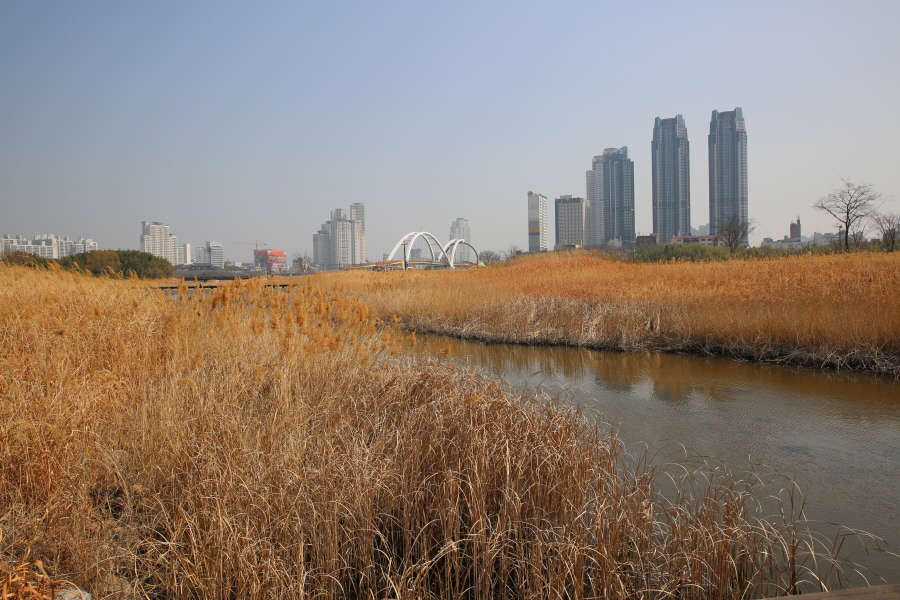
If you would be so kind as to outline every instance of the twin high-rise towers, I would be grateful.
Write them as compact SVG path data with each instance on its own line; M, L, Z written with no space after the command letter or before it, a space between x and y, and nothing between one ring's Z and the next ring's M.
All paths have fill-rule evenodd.
M660 243L670 243L673 237L690 235L690 163L687 131L682 115L665 119L656 118L652 144L653 205L653 227ZM708 143L709 173L709 235L717 235L722 224L734 216L744 222L748 220L747 136L741 107L720 114L716 109L712 113Z
M652 147L653 230L660 243L670 243L673 237L690 235L690 163L687 131L682 114L673 118L655 120ZM747 135L741 107L725 112L713 110L708 141L709 173L709 235L717 235L720 225L733 216L743 221L748 221Z
M561 196L556 202L556 244L598 246L611 243L629 246L635 242L635 223L634 168L626 147L606 149L603 154L594 157L591 170L587 171L587 198ZM652 206L653 228L659 243L671 243L673 238L691 235L690 178L690 150L686 125L683 116L679 114L672 118L656 118L651 145L652 169ZM709 139L709 234L716 235L721 224L733 217L748 221L747 164L747 135L741 108L735 110L726 112L712 111ZM547 250L546 227L540 218L540 199L547 200L542 196L529 192L529 251Z

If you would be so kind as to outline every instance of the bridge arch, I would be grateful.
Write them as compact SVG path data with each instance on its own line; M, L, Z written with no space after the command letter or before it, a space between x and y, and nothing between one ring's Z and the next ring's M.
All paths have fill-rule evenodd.
M442 246L435 236L427 232L410 232L401 238L397 243L389 255L387 260L394 260L396 254L402 247L405 243L411 248L417 239L421 238L425 240L428 245L431 256L433 261L441 261L450 264ZM435 254L435 246L438 251L437 257Z
M455 268L456 260L456 254L460 245L468 246L475 254L475 264L479 264L479 255L476 249L462 238L452 240L443 248L443 252L446 257L449 268Z
M446 245L442 246L436 237L428 232L413 232L406 234L399 240L385 260L380 264L389 263L393 261L402 260L403 255L397 256L404 244L410 247L421 238L427 243L431 257L431 263L441 263L448 268L456 268L457 262L454 258L460 245L465 245L475 253L475 266L480 264L479 252L466 240L461 238L450 240ZM406 260L410 261L409 255ZM404 268L408 267L408 263Z

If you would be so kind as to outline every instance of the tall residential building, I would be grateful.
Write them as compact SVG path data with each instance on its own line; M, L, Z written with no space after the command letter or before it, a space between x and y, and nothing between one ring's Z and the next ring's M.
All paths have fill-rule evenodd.
M733 217L737 217L743 221L748 219L747 137L742 110L739 106L733 111L724 112L712 111L709 139L709 188L710 234L718 234L718 225ZM747 245L749 240L745 239L743 243Z
M690 218L690 180L689 147L687 132L683 116L679 114L674 118L656 118L651 145L652 155L652 186L653 232L657 234L659 243L667 244L672 242L673 237L691 235Z
M331 211L331 220L327 221L313 237L314 249L314 262L319 265L328 269L338 269L344 266L363 263L366 259L365 252L365 242L364 223L348 217L347 211L339 208ZM351 206L350 216L364 217L364 208L360 202Z
M529 245L528 249L531 253L548 251L548 231L547 198L541 194L534 193L530 191L528 193L528 233Z
M633 161L628 158L628 149L624 146L620 148L609 148L604 151L602 162L602 204L603 238L600 243L619 242L625 246L632 246L635 241L635 225L634 172Z
M198 246L194 251L194 263L207 264L220 269L224 268L224 251L221 243L213 241L207 241L205 246Z
M586 172L587 194L587 221L585 235L585 245L590 246L598 246L604 243L603 176L604 155L593 156L592 169Z
M349 219L360 223L361 231L365 232L364 204L360 203L354 203L350 205L349 215Z
M313 235L313 263L326 268L330 260L330 231L327 223L322 225L319 231Z
M792 222L791 221L789 229L790 231L790 239L801 239L801 230L800 217L798 216L796 223Z
M450 230L450 240L458 239L462 239L471 244L471 231L468 219L458 218L452 222ZM475 258L470 247L463 245L458 245L454 259L456 261L474 262Z
M585 226L587 214L587 199L568 195L563 195L555 201L556 241L556 246L572 244L583 246L585 238Z
M141 251L146 252L167 260L174 265L177 264L184 264L183 247L178 245L176 236L170 233L168 225L158 222L150 222L144 221L142 224L142 234L140 238Z

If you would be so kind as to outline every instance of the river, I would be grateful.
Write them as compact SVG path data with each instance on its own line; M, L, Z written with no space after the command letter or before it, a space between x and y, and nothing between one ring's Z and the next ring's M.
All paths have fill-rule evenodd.
M449 360L500 375L513 386L536 386L586 408L616 428L628 452L639 453L646 447L664 461L686 449L736 473L745 473L753 462L759 469L792 479L804 494L806 515L813 529L832 540L837 529L832 524L872 533L882 538L881 548L900 555L900 382L871 374L812 370L734 361L722 358L653 353L617 353L565 347L490 345L435 336L419 336L416 352L438 356L449 346ZM900 559L884 552L855 550L850 557L865 568L871 583L900 583Z

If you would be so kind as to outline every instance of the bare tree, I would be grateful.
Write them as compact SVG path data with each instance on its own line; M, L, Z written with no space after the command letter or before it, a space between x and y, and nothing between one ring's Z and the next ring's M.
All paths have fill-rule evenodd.
M849 251L853 232L861 230L859 224L881 206L881 194L874 191L872 184L866 183L856 184L849 180L842 180L842 184L832 190L832 192L818 199L811 207L826 212L835 218L841 225L845 233L844 238L844 251Z
M736 215L734 215L718 223L716 233L723 237L723 241L728 248L731 257L735 254L739 246L746 242L752 232L756 229L757 225L753 219L746 220Z
M304 253L296 252L293 255L293 268L297 273L304 274L308 274L309 272L312 261L308 254Z
M888 213L875 213L872 217L872 225L878 233L887 252L892 252L896 249L897 242L900 237L900 214L890 212Z
M509 260L513 258L522 253L521 248L515 244L511 244L506 251L501 254L503 260Z
M499 262L501 259L500 255L496 252L489 250L484 250L479 253L479 258L481 262L486 264L488 263Z

